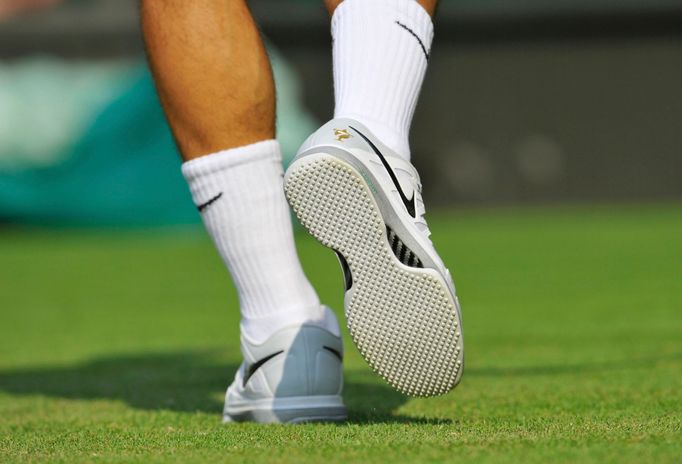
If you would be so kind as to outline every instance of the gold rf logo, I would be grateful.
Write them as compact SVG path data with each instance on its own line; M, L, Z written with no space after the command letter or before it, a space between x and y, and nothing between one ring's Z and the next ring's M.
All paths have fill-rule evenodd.
M337 140L342 142L343 141L347 139L353 137L349 133L347 129L336 129L335 127L334 131L334 135Z

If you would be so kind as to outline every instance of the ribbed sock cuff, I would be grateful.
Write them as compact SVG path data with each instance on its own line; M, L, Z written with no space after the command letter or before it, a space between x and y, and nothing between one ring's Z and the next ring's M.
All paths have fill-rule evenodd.
M260 161L270 159L276 162L281 162L281 152L279 142L273 139L258 142L248 145L224 150L197 158L187 161L182 164L182 172L187 182L191 182L201 176L232 168L241 165Z

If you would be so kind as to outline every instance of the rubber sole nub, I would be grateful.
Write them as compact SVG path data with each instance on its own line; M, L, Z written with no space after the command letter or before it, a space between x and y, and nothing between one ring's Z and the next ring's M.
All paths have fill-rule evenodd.
M321 243L341 254L347 263L352 276L352 286L346 297L346 322L353 340L368 364L392 386L402 393L413 396L432 396L446 393L458 383L462 367L462 349L459 318L456 303L441 275L436 270L408 267L397 259L387 239L387 229L379 208L367 182L353 166L329 153L309 154L294 161L286 174L285 189L289 202L304 227Z

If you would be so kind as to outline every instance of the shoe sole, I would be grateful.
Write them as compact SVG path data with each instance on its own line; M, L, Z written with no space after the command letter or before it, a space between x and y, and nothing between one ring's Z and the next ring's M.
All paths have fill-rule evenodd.
M314 423L343 422L347 420L347 415L345 411L311 411L303 409L304 410L287 410L277 411L257 410L246 413L231 415L223 415L223 423L242 422L271 423L286 423L291 424Z
M342 255L350 269L353 285L346 301L346 320L352 339L368 364L395 389L410 396L433 396L446 393L459 383L463 362L463 351L458 308L442 276L436 270L409 267L401 263L392 251L387 236L387 229L378 205L367 182L353 166L328 153L308 154L293 162L286 174L285 189L288 200L301 223L318 241Z
M298 397L280 398L273 401L257 401L251 404L245 403L238 407L228 406L223 414L223 423L242 422L273 423L287 423L292 424L318 422L342 422L347 420L347 411L340 396L326 397L315 396L311 397Z

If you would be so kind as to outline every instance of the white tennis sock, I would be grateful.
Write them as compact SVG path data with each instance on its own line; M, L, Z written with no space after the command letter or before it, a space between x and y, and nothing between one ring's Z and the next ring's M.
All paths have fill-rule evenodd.
M384 143L406 159L410 158L408 135L415 108L426 70L433 34L433 25L429 14L414 0L346 0L335 10L332 20L333 54L335 97L335 117L346 117L358 120L364 124Z
M267 140L250 145L222 151L185 162L181 169L189 185L193 199L200 211L207 230L232 276L239 295L242 318L241 331L251 342L261 343L277 330L294 324L309 323L320 326L338 335L339 331L335 316L326 307L322 307L316 293L303 273L295 248L289 211L283 191L283 173L279 143L275 140Z

